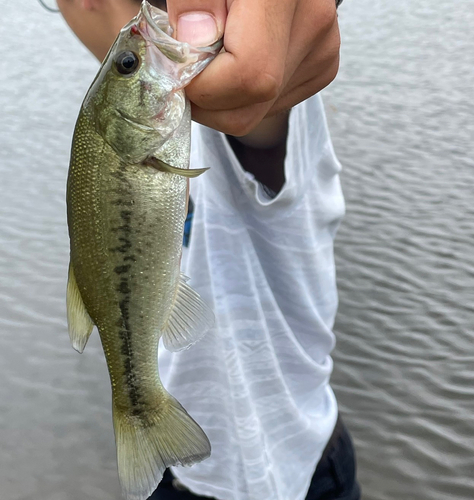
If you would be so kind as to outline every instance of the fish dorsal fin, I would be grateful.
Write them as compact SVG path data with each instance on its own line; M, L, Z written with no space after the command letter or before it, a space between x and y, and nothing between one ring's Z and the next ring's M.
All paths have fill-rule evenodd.
M86 345L92 331L94 324L87 311L77 285L72 264L70 264L67 288L67 295L66 299L67 307L67 313L68 329L71 342L73 348L80 353L82 353Z
M163 340L165 348L174 352L187 348L201 339L212 326L214 322L214 315L210 308L204 303L197 292L196 292L187 284L188 278L182 274L181 276L176 294L174 305L163 332Z

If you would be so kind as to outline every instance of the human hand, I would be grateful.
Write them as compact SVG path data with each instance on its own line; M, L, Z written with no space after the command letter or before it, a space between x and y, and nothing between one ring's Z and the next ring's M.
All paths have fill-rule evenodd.
M290 108L326 87L335 77L338 71L340 41L335 0L168 0L167 4L170 21L178 39L199 46L210 45L224 34L224 51L186 88L187 96L191 100L193 119L205 125L231 135L241 136L249 133L265 118Z

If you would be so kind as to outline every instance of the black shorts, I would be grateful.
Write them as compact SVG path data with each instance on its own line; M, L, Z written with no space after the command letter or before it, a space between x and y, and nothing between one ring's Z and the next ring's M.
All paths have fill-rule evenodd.
M360 489L356 477L356 464L354 447L348 431L341 418L339 417L332 435L321 457L311 481L306 500L360 500ZM170 471L166 470L163 479L149 500L210 500L210 498L196 495L178 483Z

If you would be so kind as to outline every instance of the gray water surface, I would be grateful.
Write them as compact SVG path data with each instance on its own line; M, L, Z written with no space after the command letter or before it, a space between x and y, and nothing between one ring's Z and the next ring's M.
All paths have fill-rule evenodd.
M341 72L337 80L325 94L329 121L336 150L344 168L342 178L348 213L339 233L336 250L340 306L336 327L338 340L333 381L345 418L355 437L359 459L360 476L366 500L441 500L474 498L474 120L474 36L474 1L453 4L447 1L378 1L346 2L340 16L343 44Z
M363 0L346 0L340 12L343 47L340 75L324 93L335 148L343 165L342 181L347 201L347 215L339 233L336 251L340 297L333 382L345 419L353 434L359 457L359 473L365 500L471 500L474 496L474 204L473 105L474 57L474 2ZM65 320L65 292L68 258L68 244L65 208L65 186L72 131L82 98L98 68L96 61L78 43L59 16L46 13L36 3L0 0L1 18L2 73L0 103L0 500L117 500L121 499L116 470L108 375L97 335L93 335L82 357L70 349Z

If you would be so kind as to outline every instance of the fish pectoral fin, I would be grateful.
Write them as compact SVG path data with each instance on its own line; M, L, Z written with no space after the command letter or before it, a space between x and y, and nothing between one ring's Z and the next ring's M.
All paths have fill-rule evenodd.
M165 172L171 173L189 178L193 178L198 176L209 170L209 168L193 169L185 169L172 166L154 157L151 157L144 161L144 165L150 166L160 171Z
M214 323L214 315L210 308L203 302L198 293L193 290L187 283L188 279L185 275L181 275L173 307L169 318L163 332L163 342L166 349L175 352L189 347L201 339L212 326Z
M166 468L172 466L190 466L209 457L211 452L211 447L207 436L176 399L164 391L163 404L153 409L146 410L137 415L132 413L133 407L129 410L120 407L113 401L113 417L117 451L117 460L119 476L124 498L128 500L144 500L148 499L160 482Z
M72 265L70 262L69 269L66 303L67 303L67 313L68 329L71 342L73 348L80 353L82 353L86 345L92 331L94 324L87 311L77 285Z

